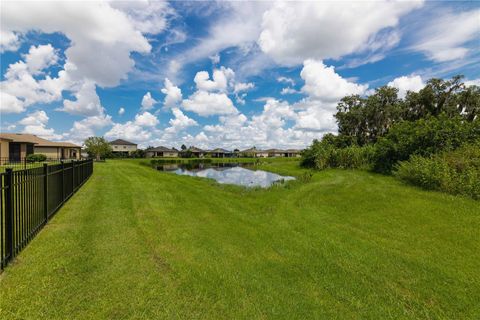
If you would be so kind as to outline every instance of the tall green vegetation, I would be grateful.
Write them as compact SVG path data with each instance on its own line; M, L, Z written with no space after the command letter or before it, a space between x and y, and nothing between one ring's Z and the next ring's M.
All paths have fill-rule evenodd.
M402 121L392 127L390 131L375 144L376 154L374 160L374 169L379 172L387 173L391 172L397 162L409 159L411 155L429 156L438 152L455 150L463 144L473 142L480 139L480 121L469 122L460 116L456 115L449 116L443 113L436 117L430 116L414 121Z
M410 174L424 165L428 167L417 174L426 175L432 162L438 163L443 161L445 166L452 166L451 162L446 161L449 153L466 144L466 148L473 148L480 139L480 86L466 86L459 75L449 80L435 79L429 80L424 88L418 92L408 92L404 99L398 97L398 90L387 86L379 88L372 95L365 97L354 95L344 97L337 106L336 118L338 125L338 135L325 135L321 141L316 140L304 151L302 162L304 166L320 169L332 167L370 169L383 173L391 173L401 167L404 173L396 175L404 178L407 166ZM448 170L452 176L451 183L460 183L461 178L458 170ZM435 187L437 189L458 193L457 188ZM468 176L476 176L472 171L480 170L477 165L469 169ZM407 161L413 159L411 164L397 165L402 161ZM474 181L474 190L480 183Z
M403 121L415 122L419 120L442 115L449 117L460 117L465 122L478 121L480 113L480 87L476 86L467 87L461 82L462 76L456 76L450 80L434 79L429 80L424 88L417 93L409 91L404 99L398 98L398 89L386 86L376 89L375 93L367 97L362 97L355 95L344 97L338 105L335 117L337 121L339 136L345 136L353 143L360 145L375 143L380 137L385 136L394 125Z
M342 142L337 140L335 136L329 134L320 141L314 140L312 146L306 149L303 154L302 161L303 166L319 169L333 168L356 169L371 169L373 160L375 155L375 148L371 145L359 146L355 145L351 145L340 147L337 144Z
M112 150L110 144L102 137L88 137L84 142L86 152L91 156L95 157L98 162L101 158L105 158L108 154L110 154Z
M480 143L475 144L467 144L453 151L446 151L429 156L412 155L408 161L400 162L395 171L395 176L402 180L427 189L443 191L455 194L461 194L469 196L473 198L480 199Z

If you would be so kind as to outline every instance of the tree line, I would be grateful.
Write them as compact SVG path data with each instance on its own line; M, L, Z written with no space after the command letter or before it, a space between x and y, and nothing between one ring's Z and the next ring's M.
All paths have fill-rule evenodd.
M466 86L461 75L449 79L430 79L422 90L415 92L408 91L404 98L399 97L398 89L386 86L376 89L374 93L366 97L355 95L345 96L338 104L335 116L338 126L338 135L327 134L320 140L316 140L303 152L302 165L318 169L331 168L360 168L400 176L399 167L405 174L409 165L413 166L422 163L423 176L419 176L418 180L432 181L422 186L434 189L460 189L445 186L445 184L453 185L458 183L471 184L480 198L480 161L476 151L480 145L480 87L475 85ZM434 176L440 176L448 171L448 176L442 181L435 180ZM469 160L460 165L459 151ZM450 157L446 154L457 150L455 156ZM445 167L448 158L450 168ZM432 167L428 170L424 167L428 164ZM454 181L461 176L462 182ZM419 157L428 159L422 162ZM444 172L438 172L440 166Z

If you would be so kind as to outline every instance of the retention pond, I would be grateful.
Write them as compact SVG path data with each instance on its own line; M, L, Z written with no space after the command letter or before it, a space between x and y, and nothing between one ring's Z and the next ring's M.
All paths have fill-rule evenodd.
M156 165L156 169L158 170L171 172L179 175L183 175L213 179L222 184L231 184L249 187L259 187L266 188L271 186L276 183L283 183L284 181L295 180L295 178L290 176L285 176L261 170L255 170L252 165L233 163L198 163L194 164L172 164Z

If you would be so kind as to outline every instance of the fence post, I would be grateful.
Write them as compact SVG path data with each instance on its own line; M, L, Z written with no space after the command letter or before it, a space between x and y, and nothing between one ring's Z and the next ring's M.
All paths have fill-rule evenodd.
M14 254L14 243L13 238L14 234L13 229L13 223L14 219L13 214L13 178L12 180L13 174L13 168L6 168L5 171L6 172L4 189L5 191L5 234L5 249L9 251L8 259L4 260L6 265L7 261L12 259Z
M61 160L61 166L62 174L61 179L62 197L62 203L66 202L65 201L65 171L64 162L65 161Z
M75 191L75 160L73 160L71 161L72 165L72 196Z
M48 164L44 163L43 165L44 185L44 221L45 219L44 223L46 224L48 220Z

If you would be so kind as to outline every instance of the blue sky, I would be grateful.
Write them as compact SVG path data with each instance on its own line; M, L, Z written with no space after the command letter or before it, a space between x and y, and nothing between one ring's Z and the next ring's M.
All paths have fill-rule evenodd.
M388 84L397 87L402 97L407 90L419 91L432 76L446 78L463 73L468 84L480 84L480 6L478 2L369 1L349 2L191 2L133 1L44 2L38 1L25 6L22 2L1 2L1 76L0 91L1 131L33 133L49 139L72 141L80 144L90 135L102 135L109 139L122 138L146 146L167 146L194 145L205 148L222 147L229 149L251 147L301 148L328 132L336 132L335 107L341 97L351 94L369 95L377 87Z

